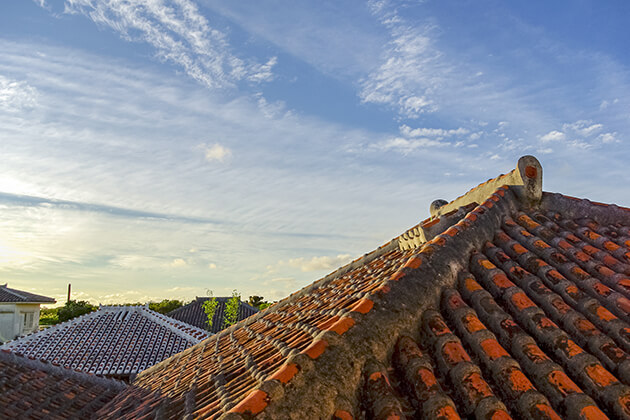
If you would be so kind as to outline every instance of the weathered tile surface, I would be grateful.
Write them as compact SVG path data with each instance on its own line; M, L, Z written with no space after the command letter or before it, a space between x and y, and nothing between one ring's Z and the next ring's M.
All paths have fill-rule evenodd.
M0 350L0 419L86 419L93 418L96 412L125 388L125 384L119 381L73 372L52 365L26 359Z

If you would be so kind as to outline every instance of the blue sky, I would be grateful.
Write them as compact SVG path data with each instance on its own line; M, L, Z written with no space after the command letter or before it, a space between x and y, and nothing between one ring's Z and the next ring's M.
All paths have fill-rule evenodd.
M437 198L452 200L480 182L513 169L519 156L533 153L544 165L544 190L629 206L630 58L628 52L630 5L625 1L506 2L495 0L469 1L369 1L67 0L7 1L0 3L0 282L62 299L70 281L76 298L102 303L179 298L190 299L211 289L217 295L228 295L232 289L277 300L385 242L427 217L429 203Z

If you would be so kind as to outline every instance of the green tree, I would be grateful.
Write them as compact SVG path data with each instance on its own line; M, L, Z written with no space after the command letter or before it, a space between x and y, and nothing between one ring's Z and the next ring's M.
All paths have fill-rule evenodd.
M264 300L264 297L255 295L254 296L250 296L248 302L251 306L257 308L258 310L262 310L272 305L273 304L269 302Z
M40 311L39 325L54 325L59 323L58 312L59 308L42 308Z
M207 322L208 330L212 330L213 320L217 307L218 303L213 295L212 291L208 290L209 299L203 302L202 307L207 317Z
M241 296L236 289L234 289L231 296L228 300L225 305L224 318L224 326L228 327L236 323L238 319L239 312L240 306Z
M268 302L266 301L262 303L256 308L261 311L273 305L275 303Z
M253 296L249 296L248 303L252 306L256 308L258 308L261 304L265 302L264 299L264 297L255 295Z
M174 300L164 299L160 302L149 302L149 309L162 314L165 314L183 306L185 303L179 300Z
M59 308L57 313L59 322L63 322L88 313L96 310L99 308L86 301L81 301L71 300L66 302L66 303L63 307Z

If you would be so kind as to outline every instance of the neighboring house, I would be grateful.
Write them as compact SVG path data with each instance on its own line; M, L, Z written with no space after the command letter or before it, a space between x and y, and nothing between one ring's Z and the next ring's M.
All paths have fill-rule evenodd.
M522 157L515 170L480 185L450 203L432 206L431 217L376 249L270 307L139 374L132 383L94 414L104 419L169 418L258 419L377 419L394 418L561 419L630 418L630 209L542 191L542 168L534 157ZM0 395L0 402L21 389L19 383ZM26 404L15 416L25 416L32 408ZM49 390L43 386L32 393L45 395ZM394 205L388 217L396 217Z
M128 380L132 376L153 365L198 343L208 336L207 332L182 322L150 310L145 306L101 306L99 310L53 326L45 330L4 344L0 349L10 351L23 356L82 372Z
M212 327L208 329L207 316L203 308L203 303L212 298L206 297L197 297L194 301L186 305L167 313L168 316L206 330L212 333L216 333L225 328L224 317L226 304L230 297L216 297L217 305L213 318ZM247 303L240 301L239 313L237 321L240 321L258 312L258 310Z
M9 288L5 283L4 285L0 285L0 343L15 339L16 337L38 331L39 327L40 304L52 304L56 303L55 299L27 292Z

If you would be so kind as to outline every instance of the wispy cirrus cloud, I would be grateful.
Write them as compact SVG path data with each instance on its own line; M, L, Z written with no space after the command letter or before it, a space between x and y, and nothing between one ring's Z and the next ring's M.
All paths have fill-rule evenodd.
M63 13L84 15L100 26L110 28L126 40L134 42L144 42L152 46L158 59L172 63L183 68L189 76L208 87L219 88L233 85L237 82L245 80L257 83L271 80L273 76L272 69L278 58L273 57L263 64L240 58L233 51L224 32L210 25L208 21L199 11L195 3L189 0L170 2L162 0L65 0ZM43 7L48 5L41 1Z
M397 109L402 116L409 118L415 118L424 113L436 111L438 107L432 98L436 88L439 86L442 75L451 71L441 59L441 53L433 47L430 35L433 28L429 26L416 26L409 24L404 24L396 14L390 11L384 12L384 6L379 5L375 10L376 14L390 31L392 38L383 54L382 63L377 69L369 74L361 83L360 97L363 102L389 105Z

